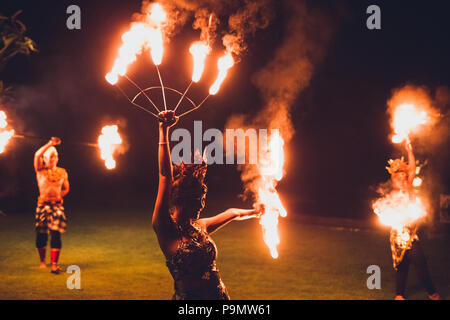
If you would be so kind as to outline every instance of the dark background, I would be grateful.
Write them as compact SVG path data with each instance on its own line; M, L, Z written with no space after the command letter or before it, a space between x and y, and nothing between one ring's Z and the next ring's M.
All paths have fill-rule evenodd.
M389 178L385 168L386 160L401 153L388 140L390 129L386 106L392 90L406 84L425 85L433 92L437 87L449 85L449 61L450 54L448 16L450 12L448 1L342 1L328 1L341 8L344 13L328 46L323 61L317 65L310 84L300 95L292 108L292 118L296 132L287 149L286 175L278 188L289 212L330 216L366 218L371 216L370 203L374 196L373 187ZM156 196L157 178L157 124L155 120L130 106L124 98L103 79L115 59L121 35L129 26L131 15L140 10L141 1L17 1L1 1L0 12L10 16L19 9L24 10L20 18L28 28L28 35L38 44L39 54L14 58L1 73L0 78L14 87L15 101L3 106L17 132L47 138L57 136L64 140L59 149L60 165L68 170L72 190L65 201L67 209L103 209L98 211L143 209L151 211ZM283 17L280 13L267 29L258 31L241 62L231 70L219 94L209 101L203 110L181 120L179 127L191 128L193 120L203 120L204 130L211 127L223 129L227 118L234 113L254 113L258 111L260 98L250 80L252 75L269 61L282 35ZM0 208L7 213L33 211L37 194L33 165L33 153L45 141L15 139L6 153L0 156ZM166 47L161 70L166 84L181 90L189 83L191 63L187 48L199 36L188 25ZM238 199L242 185L235 165L211 165L208 174L208 213L232 206L251 205ZM128 146L127 152L117 157L117 170L106 170L95 149L75 145L76 141L95 142L102 126L110 123L121 123L120 131ZM435 192L449 193L448 143L432 148L423 148L417 143L417 158L430 160L428 172L433 178ZM149 60L141 57L129 70L129 74L143 86L158 85L157 73ZM377 3L382 9L382 30L371 31L366 28L366 7ZM82 29L71 31L66 28L66 7L71 4L79 4L82 12ZM197 101L203 98L216 72L212 63L203 79L189 95ZM327 1L310 1L311 5L326 7Z

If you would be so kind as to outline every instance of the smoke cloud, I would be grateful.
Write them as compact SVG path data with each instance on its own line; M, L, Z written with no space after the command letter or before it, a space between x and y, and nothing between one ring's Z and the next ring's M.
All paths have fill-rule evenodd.
M233 115L227 122L226 128L259 128L278 129L286 144L294 135L294 129L291 119L291 112L295 102L299 95L309 84L314 73L314 67L323 58L326 47L333 33L332 20L326 13L321 10L308 7L305 1L283 1L283 10L288 17L284 26L284 36L279 47L275 50L274 57L260 70L253 77L252 82L259 90L263 106L258 114L250 119L248 115ZM249 195L254 193L261 179L257 166L244 165L240 167L241 172L241 178L244 183L245 193Z

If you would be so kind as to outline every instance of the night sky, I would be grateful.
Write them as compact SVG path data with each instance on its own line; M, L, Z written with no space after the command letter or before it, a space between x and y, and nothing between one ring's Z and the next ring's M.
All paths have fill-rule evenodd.
M20 19L28 28L28 34L37 44L40 53L14 58L0 74L0 79L13 87L15 100L3 106L17 132L47 138L43 140L14 140L6 153L0 156L0 208L6 212L29 212L34 210L37 193L33 164L33 153L52 136L59 136L64 141L59 148L61 166L68 169L71 191L66 200L67 209L99 209L98 214L119 208L137 208L151 211L156 197L157 177L157 122L151 117L133 108L103 77L111 67L121 41L120 36L129 26L132 14L140 11L141 1L98 0L94 1L38 1L3 0L0 5L0 12L8 16L22 8ZM433 95L437 87L450 86L450 49L447 1L340 1L308 1L309 5L332 14L334 32L325 48L323 59L316 64L310 83L299 95L291 109L295 135L287 146L286 175L278 189L290 213L359 218L371 217L370 203L374 196L374 187L389 178L384 166L389 158L401 154L387 137L391 131L385 105L393 90L407 84L426 86ZM269 62L283 36L284 16L278 4L275 18L266 29L258 31L248 43L248 51L230 72L217 96L209 100L202 110L182 119L178 126L192 128L193 120L203 120L203 128L224 128L227 119L234 113L256 114L261 108L261 99L251 80L253 74ZM189 82L191 69L189 45L199 37L189 24L166 45L161 71L166 85L183 90ZM252 204L238 199L242 186L236 165L211 165L207 176L209 192L207 202L208 214L233 206L248 206ZM106 170L95 149L79 146L75 142L96 142L101 126L119 122L121 133L128 147L127 153L117 157L117 170ZM448 142L429 147L425 141L417 141L416 158L430 161L428 173L434 177L436 192L449 193ZM142 56L127 73L144 86L158 85L157 74L149 59ZM197 101L203 98L215 74L215 58L211 58L203 81L192 90L190 96ZM366 29L366 7L377 3L382 9L382 29L373 31ZM82 30L67 30L66 25L66 7L71 4L79 4L82 12ZM441 110L442 115L448 113L448 100ZM222 53L217 42L216 55Z

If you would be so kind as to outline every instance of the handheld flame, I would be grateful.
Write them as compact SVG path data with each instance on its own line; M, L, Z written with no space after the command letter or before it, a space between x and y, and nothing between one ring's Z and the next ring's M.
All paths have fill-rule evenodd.
M0 155L4 152L6 147L9 142L9 140L13 137L15 132L13 129L9 130L4 129L8 126L7 119L5 112L0 110Z
M98 139L98 146L101 152L101 157L105 162L106 168L110 170L116 168L116 162L113 157L115 152L117 151L119 146L122 144L122 140L119 134L117 125L109 125L111 126L106 126L102 128L101 134Z
M209 93L211 95L215 95L218 91L219 90L222 83L226 77L229 68L230 69L234 64L234 60L231 54L232 53L228 53L224 56L218 59L218 65L219 73L217 78L211 87L210 86Z
M286 217L287 213L282 203L276 190L276 184L283 178L284 152L283 148L284 142L276 129L271 135L265 152L261 154L261 160L258 169L261 177L257 197L258 201L265 206L265 213L261 216L260 220L263 230L263 237L266 244L269 248L272 257L276 259L278 256L277 246L280 242L278 231L278 220L279 216Z
M399 192L392 192L382 198L376 200L373 204L373 210L378 216L380 221L383 225L387 225L401 233L404 227L413 223L427 214L427 210L425 205L420 197L416 197L412 200L407 192L397 191Z
M192 79L193 82L197 83L200 79L204 70L205 64L205 60L211 49L206 43L198 41L192 44L189 50L193 57L194 63L194 65Z
M420 109L414 105L410 104L400 104L395 110L393 114L393 118L392 125L394 130L394 134L392 137L392 143L400 143L405 140L409 138L410 133L418 127L427 123L428 121L428 116L426 111Z

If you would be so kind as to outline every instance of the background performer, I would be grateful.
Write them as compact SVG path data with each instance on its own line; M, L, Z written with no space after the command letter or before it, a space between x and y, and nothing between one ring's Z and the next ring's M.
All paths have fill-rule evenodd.
M46 257L46 249L49 233L51 236L51 273L58 274L61 268L57 265L61 248L61 233L65 233L67 219L64 211L63 202L63 198L69 191L68 175L65 169L57 167L58 159L58 154L55 146L62 142L59 138L52 137L50 141L39 149L35 154L34 160L34 164L39 191L39 195L37 204L35 220L36 218L36 246L38 250L40 259L40 268L46 268L45 255Z

